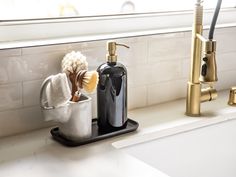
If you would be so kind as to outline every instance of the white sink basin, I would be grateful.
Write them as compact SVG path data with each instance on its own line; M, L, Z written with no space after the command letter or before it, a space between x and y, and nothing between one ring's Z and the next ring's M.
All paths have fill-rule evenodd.
M230 120L213 125L197 129L163 138L158 139L124 148L123 149L124 151L141 160L165 173L171 177L236 177L236 119Z

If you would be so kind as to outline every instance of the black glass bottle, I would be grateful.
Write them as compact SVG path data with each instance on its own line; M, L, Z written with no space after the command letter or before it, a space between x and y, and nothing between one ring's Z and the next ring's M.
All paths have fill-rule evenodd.
M108 42L108 49L109 53L107 56L108 62L99 66L97 70L99 75L99 82L97 88L97 103L98 121L98 125L100 130L106 131L124 128L126 127L127 119L127 70L123 64L117 62L117 56L115 53L116 45L121 45L114 42Z

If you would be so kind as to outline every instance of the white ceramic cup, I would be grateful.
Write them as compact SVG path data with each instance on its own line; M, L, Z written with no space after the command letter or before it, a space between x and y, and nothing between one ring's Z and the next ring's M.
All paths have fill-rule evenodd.
M92 109L91 98L84 95L81 95L80 100L79 102L70 102L71 115L67 122L59 122L59 130L62 135L69 139L78 141L86 139L91 137L92 133Z
M40 96L40 104L43 115L45 119L45 121L53 121L59 123L59 131L62 135L68 139L78 141L86 139L92 136L92 105L91 98L82 94L81 94L79 102L72 102L70 101L66 104L62 106L56 107L49 107L48 104L47 100L45 100L44 96L43 96L45 92L47 84L50 82L50 78L46 79L48 80L45 80L41 87Z

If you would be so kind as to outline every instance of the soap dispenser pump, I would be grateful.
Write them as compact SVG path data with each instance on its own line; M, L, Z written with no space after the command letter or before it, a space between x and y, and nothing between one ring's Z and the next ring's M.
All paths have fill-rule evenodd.
M117 43L113 41L109 41L107 44L107 48L108 52L107 57L107 62L103 64L98 67L97 71L99 75L99 82L97 88L97 103L98 125L100 130L107 131L125 128L127 123L127 71L124 65L118 62L117 61L117 57L116 50L117 46L123 46L129 48L127 45Z

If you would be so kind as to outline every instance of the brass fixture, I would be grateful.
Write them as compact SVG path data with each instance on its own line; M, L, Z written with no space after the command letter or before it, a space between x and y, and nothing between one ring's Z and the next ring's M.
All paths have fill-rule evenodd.
M213 26L209 34L209 39L204 38L202 34L203 30L203 9L202 0L197 0L195 7L194 20L192 34L191 62L191 67L190 78L187 85L186 111L186 115L191 116L200 116L200 103L203 102L215 100L217 97L217 92L214 87L214 83L218 80L217 75L217 69L215 57L216 45L216 41L212 39L214 31L214 26L218 15L215 12L214 18L217 17L212 21L214 21ZM206 88L202 88L202 84L206 84ZM218 6L218 13L221 3L216 5ZM200 61L203 60L203 62ZM203 54L203 59L202 57Z
M230 91L228 104L231 106L236 106L236 87L231 87Z
M124 44L120 44L113 41L109 41L107 44L107 51L108 49L107 60L109 62L115 62L117 61L116 48L118 46L122 46L128 48L130 47Z

